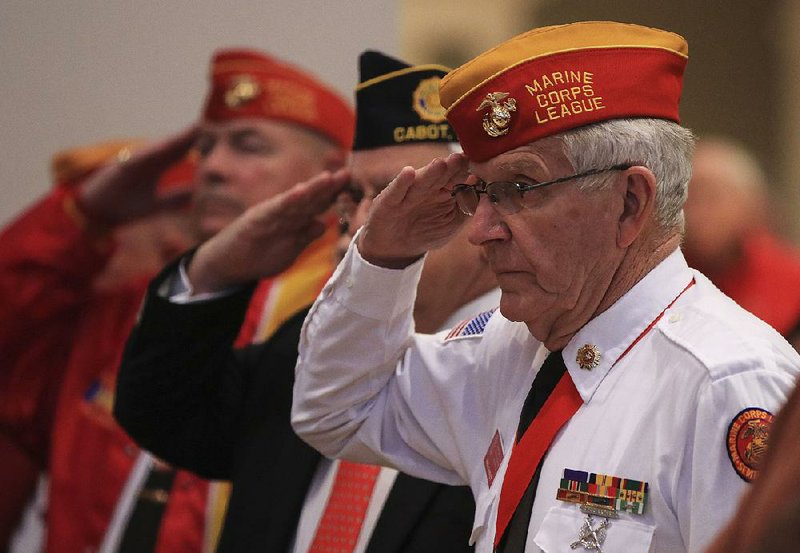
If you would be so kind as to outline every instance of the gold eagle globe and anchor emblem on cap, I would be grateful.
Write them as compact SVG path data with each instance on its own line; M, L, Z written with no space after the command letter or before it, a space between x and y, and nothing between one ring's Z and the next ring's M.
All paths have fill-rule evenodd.
M576 361L580 369L591 370L599 365L601 357L601 354L597 346L590 344L585 344L578 349L576 357Z
M509 98L502 103L499 103L511 94L504 92L493 92L487 94L479 106L476 111L489 107L490 111L484 114L483 119L483 129L490 137L498 137L507 134L509 130L508 126L511 120L511 112L517 111L515 98Z
M440 77L431 77L426 79L421 80L412 95L412 107L421 119L435 123L439 123L446 120L446 109L441 105L439 97L439 89Z
M261 94L261 87L258 82L248 75L242 75L235 78L231 83L224 95L224 101L226 106L231 109L235 109L241 107L250 102Z

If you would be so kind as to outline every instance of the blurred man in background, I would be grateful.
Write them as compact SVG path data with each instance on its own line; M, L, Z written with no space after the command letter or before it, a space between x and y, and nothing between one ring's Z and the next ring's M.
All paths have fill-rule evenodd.
M179 271L173 266L152 283L139 324L134 329L121 365L115 414L122 425L143 445L178 466L187 467L207 477L231 479L234 488L218 552L261 551L300 553L325 551L431 553L471 551L468 542L475 506L468 488L447 486L411 477L390 469L326 459L299 439L290 427L291 392L300 330L306 308L287 322L265 343L242 349L233 347L235 332L240 326L252 287L247 284L280 269L282 225L302 217L291 208L292 193L265 202L199 248L184 264L187 280L168 295L164 289L175 286ZM457 145L438 99L438 84L447 69L431 65L411 66L378 52L366 51L359 59L360 84L356 88L357 123L350 166L350 193L340 198L344 249L367 214L375 196L406 166L420 167L440 156L447 156ZM495 307L500 297L486 258L462 233L433 253L418 288L414 324L428 332L450 327L468 317ZM186 305L175 303L189 283L199 297Z
M38 327L34 336L7 344L2 353L3 359L8 360L0 378L0 390L14 393L3 399L1 408L0 457L4 462L0 477L4 491L0 505L0 545L4 550L22 512L21 506L30 498L36 479L46 468L48 445L46 428L52 423L54 400L60 385L58 374L51 368L60 364L65 351L69 349L75 320L66 316L49 325ZM92 287L98 292L112 292L118 286L124 286L138 276L151 274L191 242L181 213L158 214L114 229L115 250L103 271L97 274ZM53 156L50 166L55 192L72 189L105 164L125 160L146 142L138 139L124 139L81 145L58 152ZM25 526L18 530L13 551L28 552L38 550L37 545L41 540L47 490L42 489L35 504L26 513ZM159 188L165 190L189 186L193 165L187 161L180 164L160 181ZM25 437L13 440L9 434ZM12 329L7 329L3 335L8 336Z
M699 141L693 159L693 170L688 199L685 206L686 230L683 246L688 262L705 274L725 293L746 309L772 326L791 341L800 335L800 251L776 234L772 227L769 192L765 175L756 158L740 144L728 139L710 137Z
M343 165L352 140L353 117L351 108L338 94L306 72L253 50L222 50L212 58L209 93L198 125L171 139L144 148L99 171L69 189L58 188L11 223L0 236L0 298L0 351L25 353L27 343L63 332L64 339L58 338L59 350L41 368L53 382L61 379L48 404L24 395L24 378L4 379L2 394L36 402L25 414L34 419L53 409L52 424L39 425L33 441L18 420L9 425L9 440L48 445L49 497L46 552L51 553L83 553L87 551L196 553L213 546L215 522L225 503L225 491L185 472L175 472L139 449L116 424L111 413L119 357L152 273L119 286L102 282L101 276L112 264L116 229L186 204L190 198L193 235L179 250L213 235L254 204L285 191L299 181ZM287 272L260 284L239 339L246 342L265 338L286 318L313 298L332 267L331 254L338 234L334 217L325 228L299 229L293 247L302 249L322 235ZM196 161L192 191L160 193L159 184L165 171L184 158L194 146ZM321 180L328 185L319 201L332 203L335 192L329 173ZM19 359L8 357L3 365L17 371Z

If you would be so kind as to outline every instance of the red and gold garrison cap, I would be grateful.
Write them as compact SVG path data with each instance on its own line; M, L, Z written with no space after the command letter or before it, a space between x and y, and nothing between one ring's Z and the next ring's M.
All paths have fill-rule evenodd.
M517 36L482 54L451 72L441 81L440 100L467 156L474 161L483 161L520 146L570 129L610 119L639 117L658 118L679 122L678 110L684 71L688 58L688 45L681 36L667 31L631 24L595 21L538 28Z
M127 160L133 152L145 144L145 139L132 139L113 140L77 146L59 151L52 156L50 168L54 184L76 184L107 163Z
M97 171L109 163L124 163L138 150L148 143L143 139L132 138L105 141L72 147L58 152L53 155L51 161L51 172L55 186L63 186L72 187L80 184ZM166 169L159 178L156 190L158 195L166 194L179 190L188 190L193 187L194 173L196 169L196 159L191 153Z
M343 98L320 80L292 65L275 59L255 50L243 49L227 49L216 52L211 62L210 74L211 88L206 101L204 116L208 121L223 121L241 118L262 118L290 122L314 130L331 139L343 149L349 150L352 143L354 124L353 110Z

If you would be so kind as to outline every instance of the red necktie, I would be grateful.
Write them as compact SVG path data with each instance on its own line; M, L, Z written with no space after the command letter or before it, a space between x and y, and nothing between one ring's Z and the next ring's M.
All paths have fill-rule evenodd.
M375 483L381 468L377 466L340 461L330 495L313 541L309 549L309 553L351 553L355 548Z
M499 545L520 502L529 487L536 484L532 480L555 435L583 403L582 399L564 365L561 350L550 353L536 377L522 410L518 432L518 440L513 449L502 485L496 525L495 548ZM524 528L522 532L515 531L514 545L504 543L501 549L512 551L524 548L524 539L517 539L518 535L524 537ZM519 513L517 523L527 528L529 513ZM535 489L532 489L525 507L527 511L532 505Z

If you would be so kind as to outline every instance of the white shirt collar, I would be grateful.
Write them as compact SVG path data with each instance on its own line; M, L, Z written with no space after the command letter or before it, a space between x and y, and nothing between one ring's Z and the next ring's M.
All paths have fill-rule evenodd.
M693 276L680 249L676 250L654 268L608 309L587 323L570 341L562 352L566 366L584 402L588 402L609 371L623 354L692 281ZM580 348L586 345L595 345L600 355L599 364L590 370L580 368L576 359Z

